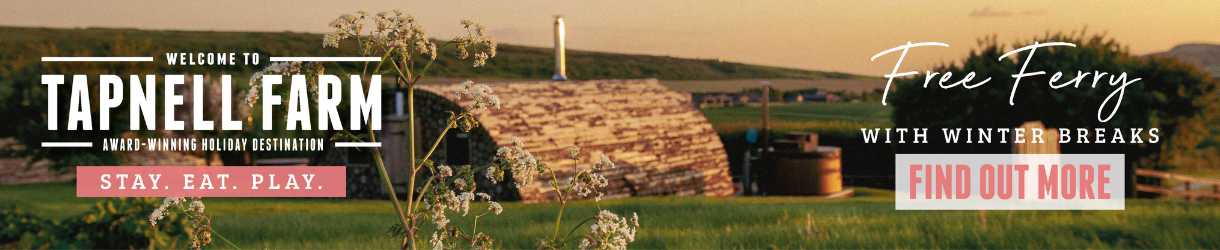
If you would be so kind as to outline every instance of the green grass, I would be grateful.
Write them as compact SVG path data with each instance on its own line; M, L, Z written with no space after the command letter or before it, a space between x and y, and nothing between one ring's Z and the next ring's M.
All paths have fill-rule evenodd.
M859 128L892 126L889 117L892 112L892 107L869 102L860 103L817 103L776 105L770 108L771 128L775 131L805 131L823 133L834 133L845 136L858 135ZM724 134L744 131L750 128L761 128L762 108L751 106L740 106L736 107L716 107L700 109L718 133Z
M602 202L600 207L621 214L639 213L641 220L637 241L629 246L636 249L777 248L1219 248L1220 240L1216 235L1220 221L1220 204L1208 201L1197 204L1158 200L1129 200L1124 211L895 211L891 191L857 188L857 196L851 199L829 200L807 197L650 197L615 199ZM213 216L215 230L244 248L301 249L393 248L396 242L384 233L396 220L388 201L339 199L207 198L207 212ZM506 203L503 215L480 218L479 228L498 240L497 247L509 249L532 249L536 238L551 236L557 204L532 204ZM0 187L0 205L25 204L41 215L49 217L70 216L81 212L96 199L75 198L72 184L33 184ZM568 204L563 225L565 231L598 210L595 203L585 201ZM455 224L469 228L470 220L452 215ZM484 211L486 206L474 205L472 211Z
M700 93L718 92L723 93L734 93L749 89L756 89L761 87L760 82L768 81L773 90L788 91L815 89L820 91L854 93L863 93L885 88L886 78L859 76L854 76L850 78L804 79L753 79L701 80L671 80L661 79L660 84L672 90L685 92Z
M892 107L870 102L852 103L840 103L781 104L770 107L770 115L773 122L838 121L836 120L868 122L888 122L892 111ZM715 107L702 109L702 113L707 117L708 121L714 125L744 122L760 122L762 115L762 108L757 106L740 106L736 107Z

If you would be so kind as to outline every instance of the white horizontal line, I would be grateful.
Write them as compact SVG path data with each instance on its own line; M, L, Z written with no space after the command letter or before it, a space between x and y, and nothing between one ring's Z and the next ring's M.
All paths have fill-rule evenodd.
M44 62L152 62L154 57L43 57L40 59Z
M381 61L381 57L270 57L270 61L366 61L368 62Z
M91 142L42 142L41 145L43 147L93 147L93 143Z
M334 147L381 147L381 143L379 142L336 142Z

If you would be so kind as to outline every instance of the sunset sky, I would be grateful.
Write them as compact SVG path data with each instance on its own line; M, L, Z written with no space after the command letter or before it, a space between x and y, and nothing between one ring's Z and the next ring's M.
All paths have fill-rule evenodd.
M873 54L910 42L943 42L951 47L925 47L909 52L903 70L923 70L938 62L955 61L965 56L979 37L995 34L1002 41L1025 40L1048 31L1070 31L1087 27L1091 31L1106 32L1128 45L1133 53L1142 54L1165 51L1181 43L1220 43L1220 1L765 1L638 1L461 1L456 3L408 1L113 1L7 1L0 10L0 25L50 27L103 27L184 30L326 32L328 23L340 14L363 10L374 12L398 9L415 16L437 38L448 39L463 31L457 22L466 18L485 24L501 43L551 47L553 14L565 15L569 49L700 58L722 58L728 61L879 76L890 72L898 54L868 61Z

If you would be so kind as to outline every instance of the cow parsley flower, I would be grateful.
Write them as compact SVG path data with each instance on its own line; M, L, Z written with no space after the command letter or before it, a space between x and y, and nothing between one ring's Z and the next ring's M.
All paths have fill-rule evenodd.
M161 206L155 209L154 209L152 213L150 214L149 221L152 226L156 226L158 220L165 218L163 217L169 213L165 210L165 206Z
M497 109L500 109L501 107L501 101L497 96L493 95L492 95L488 97L487 102L488 104Z
M297 62L276 62L269 65L262 70L259 71L252 74L248 82L249 90L245 99L246 103L251 107L255 105L259 99L259 94L261 90L263 77L265 75L286 75L284 76L300 74L303 66L301 62Z
M336 49L339 45L339 40L341 40L341 36L334 33L327 33L323 35L323 47L336 47Z
M473 66L474 67L486 66L486 60L490 58L486 52L480 52L475 55L475 60Z
M599 171L608 168L612 169L616 167L615 166L613 162L611 162L609 158L603 154L599 154L600 158L598 162L594 163L593 168L595 170Z
M492 37L488 36L486 40L484 41L484 45L487 49L487 53L489 57L494 57L497 55L497 51L498 43L494 37Z
M499 167L499 166L492 165L485 169L485 177L490 180L492 184L496 184L497 183L503 179L504 173Z
M188 211L194 212L197 213L203 213L205 207L203 203L199 200L194 200L190 205L188 209Z
M592 193L596 193L595 201L600 201L602 193L596 189L599 187L606 187L608 184L608 180L603 175L596 173L591 169L582 169L573 177L569 177L568 184L577 195L584 197Z
M464 217L467 213L468 214L470 203L474 198L473 194L468 192L464 192L459 195L453 195L452 190L449 195L446 196L447 207L451 210L458 212L462 212Z
M447 207L444 203L435 203L430 205L430 212L431 212L430 216L434 224L436 224L438 230L443 228L451 221L445 216L444 212ZM451 191L448 195L452 195Z
M524 143L518 138L514 136L507 139L511 146L502 147L497 150L497 155L501 160L503 165L508 166L513 175L516 180L516 186L521 187L530 184L536 175L545 170L544 165L539 162L528 150L523 149Z
M437 175L441 177L448 177L453 175L453 171L452 170L449 166L445 165L440 165L437 169L438 169L438 171Z
M338 47L338 43L340 40L359 35L363 27L361 21L368 17L368 13L363 11L357 11L357 15L347 14L340 15L338 18L329 23L329 27L333 29L330 33L325 34L323 38L323 47Z
M426 50L424 54L428 54L429 55L431 60L435 60L437 56L437 47L435 43L429 43L427 47L427 52Z
M467 29L467 35L463 37L459 37L454 40L457 45L457 56L463 59L468 57L471 53L470 49L480 49L482 50L474 54L475 60L472 66L476 67L485 66L487 60L496 56L497 52L498 43L495 38L487 34L487 29L481 25L469 20L464 20L460 23Z
M568 150L570 154L570 159L577 160L578 155L581 148L577 146L574 146L568 149Z
M441 234L438 238L438 233L434 232L430 241L430 242L433 246L432 250L442 250L444 246L443 247L444 234Z
M633 212L631 220L630 220L633 225L637 227L639 226L638 220L638 216L637 214Z
M185 197L168 197L163 200L163 202L162 207L173 206L178 206L182 204L186 199Z
M502 207L499 203L495 202L489 202L489 210L494 212L494 214L498 215L502 213L503 212L503 208Z
M592 248L597 249L626 249L628 243L634 242L637 226L633 227L629 225L627 219L619 216L607 210L603 210L599 215L595 217L597 220L595 224L591 226L591 231L588 237L582 241L580 247L584 249ZM633 213L633 218L637 217Z
M163 219L171 213L170 208L177 207L185 212L192 213L189 218L193 220L197 220L204 217L202 214L204 210L204 204L197 198L193 198L194 200L190 202L188 207L184 208L183 206L187 199L186 197L166 197L161 204L151 212L149 216L149 221L152 226L156 226L158 221Z
M492 94L492 89L488 86L484 84L474 84L472 81L468 80L459 84L459 89L455 91L455 96L460 100L463 98L469 98L473 101L469 105L468 109L473 113L478 113L485 110L490 107L500 108L500 99L496 96Z

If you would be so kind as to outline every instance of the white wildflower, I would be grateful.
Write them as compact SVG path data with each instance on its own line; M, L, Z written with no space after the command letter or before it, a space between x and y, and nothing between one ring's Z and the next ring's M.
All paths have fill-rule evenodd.
M613 162L611 162L609 158L603 154L599 154L600 158L598 162L594 163L593 168L595 170L599 171L608 168L612 169L616 167L615 166Z
M578 155L581 148L577 146L574 146L568 149L568 150L570 154L570 158L574 160L576 160Z
M489 167L485 170L485 177L490 180L492 184L496 184L498 181L502 179L503 175L503 174L499 167L494 165Z
M437 56L437 47L435 43L429 43L427 47L427 51L428 52L424 53L429 55L431 60L435 60Z
M456 202L457 197L452 191L450 192L444 193L439 196L436 203L428 204L431 220L432 218L433 223L437 225L437 229L441 229L451 221L444 214L446 209L454 209L453 206L460 205L460 202Z
M338 47L338 43L340 40L355 36L358 36L363 26L360 21L368 16L366 12L361 11L356 13L360 16L348 14L344 14L329 23L329 27L333 29L332 31L324 35L323 40L323 47Z
M469 209L470 203L474 198L473 193L465 192L459 195L453 195L452 190L446 197L446 202L449 209L458 212L462 212L464 217L468 213Z
M497 216L503 212L503 208L502 207L499 203L495 202L489 202L489 210L493 211Z
M460 88L455 92L455 96L460 100L465 94L469 93L470 89L470 85L472 85L474 81L467 80L459 84Z
M247 93L246 102L251 108L257 103L262 86L262 80L265 75L293 75L300 74L302 66L301 62L276 62L269 65L262 70L254 73L249 80L248 83L250 89Z
M496 95L491 95L493 91L490 87L484 84L474 84L472 81L468 80L459 84L459 89L454 92L457 99L468 98L472 100L468 107L469 110L474 113L478 113L485 110L489 107L494 107L499 109L501 105L500 99Z
M604 187L608 185L608 180L602 175L594 172L590 169L581 169L575 176L569 178L568 184L576 194L583 197L596 192L597 194L596 200L600 201L601 193L595 189L599 187Z
M460 189L464 189L467 184L465 180L460 178L458 178L454 180L454 187L460 190Z
M471 87L471 94L477 99L484 99L488 97L492 94L492 89L487 85L483 84L479 84Z
M501 107L501 102L498 96L492 95L488 97L487 102L490 105L497 109L500 109Z
M167 210L166 212L165 206L161 206L157 208L150 214L149 221L152 226L156 226L158 220L159 220L163 219L166 214L167 216Z
M445 225L451 221L445 216L443 212L440 213L435 213L432 215L432 219L433 223L437 225L437 230L444 228Z
M638 219L638 214L633 212L631 220L630 220L633 225L637 227L639 226Z
M464 20L460 23L467 29L467 36L456 38L458 53L458 57L463 59L469 56L470 52L467 48L475 48L482 47L481 52L476 53L473 65L475 67L485 66L487 60L496 56L497 52L498 43L495 38L487 34L485 27L481 25L468 20Z
M511 167L515 177L518 178L517 182L517 186L527 185L533 181L534 176L539 174L538 161L530 152L523 149L517 148L516 159L514 163Z
M477 193L476 196L479 199L483 201L489 201L491 200L491 196L485 193Z
M152 211L149 216L149 221L152 226L156 226L158 220L162 219L169 214L169 207L174 206L180 206L186 201L186 197L168 197L163 200L163 203ZM199 213L202 213L202 203L200 203ZM192 211L194 205L192 202Z
M436 232L434 232L430 241L430 242L433 246L433 250L442 250L443 248L443 242L444 236L442 233L439 238Z
M473 64L473 67L478 67L487 65L486 64L486 60L490 58L486 52L480 52L475 55L475 60Z
M537 159L528 151L522 148L524 145L521 139L514 136L507 139L511 146L498 148L497 154L505 164L510 168L516 181L516 186L521 187L527 185L532 182L535 176L544 169Z
M588 249L588 248L590 244L590 240L586 239L582 239L580 242L580 244L578 247L578 249L585 250L583 249Z
M626 249L628 243L635 241L636 227L631 227L626 219L604 209L597 217L597 222L591 226L591 231L588 238L589 242L586 247L590 247L600 249ZM582 246L586 245L582 241Z
M485 48L486 47L488 55L491 57L495 57L497 55L497 51L498 43L494 37L487 37L487 39L484 43Z
M163 200L163 202L162 207L173 206L178 206L180 205L186 200L185 197L168 197Z
M501 158L512 158L514 155L513 151L511 147L500 147L497 151L496 156L500 157Z
M203 213L205 207L203 203L199 200L194 200L190 205L188 209L190 211L197 213Z
M341 36L337 34L333 33L328 33L323 35L323 47L336 47L336 49L339 45L339 40L341 40Z
M444 177L448 177L453 175L453 171L452 170L449 166L445 165L442 165L437 168L438 170L438 176Z

